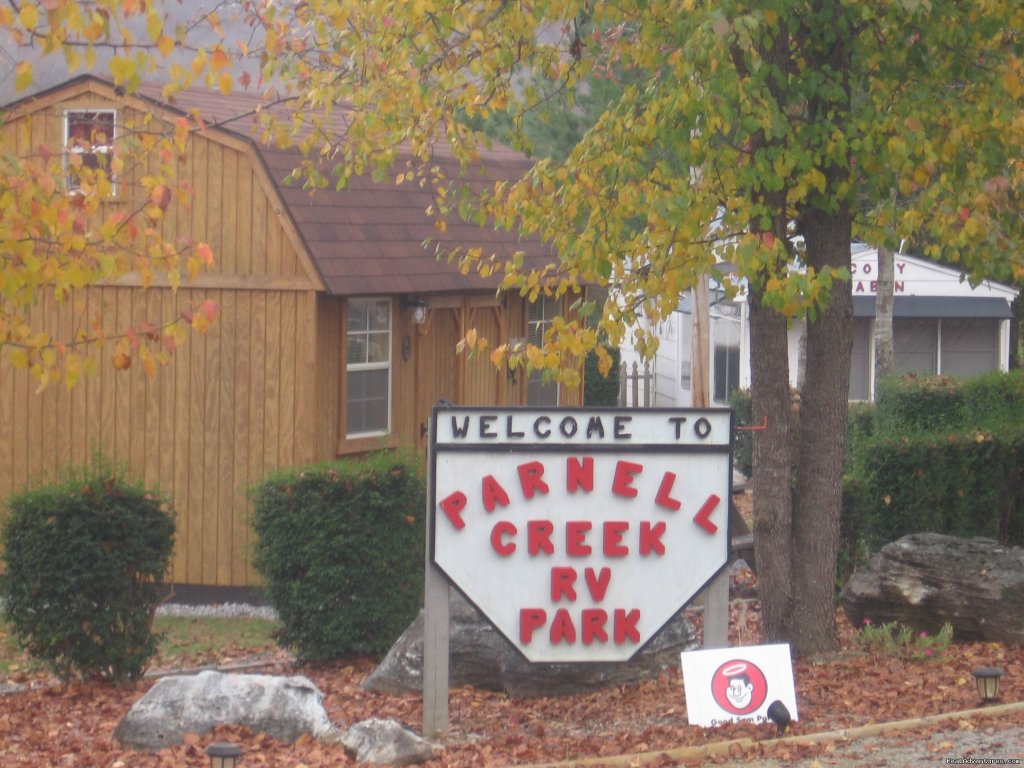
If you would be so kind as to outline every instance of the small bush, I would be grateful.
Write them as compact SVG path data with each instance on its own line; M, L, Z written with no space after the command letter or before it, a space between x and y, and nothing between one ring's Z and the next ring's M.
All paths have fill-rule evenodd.
M174 520L168 503L155 492L147 492L99 456L86 466L68 471L62 481L23 492L8 500L10 514L1 531L6 571L0 579L0 591L10 625L21 646L34 657L47 662L61 678L77 677L115 681L138 678L156 651L158 639L152 632L152 621L174 543Z
M729 404L733 411L733 430L732 443L734 468L747 477L751 477L753 469L753 437L751 431L738 429L742 426L749 427L752 423L752 399L749 390L734 389L729 396Z
M266 581L267 593L282 622L280 642L308 660L325 660L353 653L384 654L415 617L421 605L423 584L425 488L416 458L380 452L364 460L289 471L272 476L254 490L255 565Z
M866 620L863 627L856 633L853 639L855 645L867 652L876 655L895 656L917 660L939 660L951 644L953 635L952 625L946 622L936 634L930 634L925 631L916 632L910 627L898 622L889 622L878 625Z
M612 360L612 366L607 377L603 376L599 370L598 357L596 353L592 352L588 353L585 359L584 388L584 405L590 407L616 407L618 403L620 384L619 379L620 353L617 347L607 349Z

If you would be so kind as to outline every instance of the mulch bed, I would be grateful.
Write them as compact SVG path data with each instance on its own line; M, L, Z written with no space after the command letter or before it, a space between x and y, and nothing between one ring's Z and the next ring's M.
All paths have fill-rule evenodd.
M688 725L680 670L673 667L651 681L590 694L559 698L511 699L505 695L465 688L450 693L451 728L429 768L498 766L666 750L747 736L767 743L758 752L768 756L782 749L791 756L794 748L771 745L776 730L771 725L731 724L708 730ZM238 727L220 727L211 734L190 736L185 744L153 754L125 751L110 738L119 720L153 682L151 678L124 689L84 683L52 684L0 697L0 765L11 768L24 766L207 767L204 747L212 741L237 741L245 752L240 768L262 765L310 768L351 764L340 745L328 745L306 737L289 746ZM844 650L825 658L794 662L800 721L793 723L787 734L805 734L976 708L979 704L971 669L991 665L1004 667L1003 702L1024 701L1024 648L1009 648L995 642L952 645L940 658L920 659L862 653L852 641L853 630L839 618ZM423 719L419 696L390 696L364 691L359 684L374 667L372 660L362 658L315 666L277 660L261 672L307 675L325 694L324 704L333 722L343 728L368 718L393 718L418 732ZM731 642L744 645L759 642L759 613L755 600L737 600L731 606ZM801 746L801 756L828 752L828 745ZM1016 715L1008 720L1024 725L1024 716Z

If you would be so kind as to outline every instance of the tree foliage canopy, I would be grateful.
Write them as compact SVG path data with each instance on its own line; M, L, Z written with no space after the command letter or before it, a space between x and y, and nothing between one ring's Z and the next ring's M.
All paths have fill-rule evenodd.
M1024 10L1009 0L868 2L714 2L598 3L557 0L534 3L351 2L323 0L298 4L255 4L252 9L265 31L264 76L297 84L295 120L276 131L302 131L302 145L310 152L309 183L344 185L351 176L369 171L407 184L426 179L438 189L438 217L456 214L537 235L554 244L561 260L544 275L524 274L517 263L495 264L479 251L458 254L466 268L505 272L505 286L529 293L575 291L581 283L613 284L618 291L590 327L566 322L554 329L553 346L572 352L595 344L599 327L616 343L639 310L655 322L675 308L678 294L724 259L787 318L814 312L846 269L791 268L800 250L801 220L807 210L859 211L854 230L859 236L923 243L927 255L956 263L972 278L1024 279L1020 250L1024 66L1021 35ZM553 91L572 88L585 76L605 73L628 78L630 84L564 160L541 160L526 178L473 195L438 177L433 155L442 144L467 164L473 162L489 140L466 119L506 111L517 125ZM411 144L417 160L411 167L394 169L398 146ZM346 130L340 135L329 115L343 106ZM807 52L815 51L825 66L812 66ZM852 104L847 111L831 106L844 97Z

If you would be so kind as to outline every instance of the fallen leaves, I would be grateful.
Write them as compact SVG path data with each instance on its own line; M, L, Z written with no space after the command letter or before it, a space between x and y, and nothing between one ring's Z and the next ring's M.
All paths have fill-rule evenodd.
M734 744L726 753L691 764L721 764L753 756L789 760L827 758L836 747L828 743L774 743L774 729L737 723L710 730L688 725L680 671L669 668L655 680L572 697L513 700L504 695L465 688L450 692L451 728L430 768L473 768L624 755L645 755L644 765L679 765L685 763L651 755L684 746L705 745L744 737L757 741L754 750ZM260 766L351 766L341 746L303 737L290 746L236 726L218 727L212 734L190 735L182 745L151 754L124 751L110 737L121 717L153 682L149 680L132 687L116 688L80 683L49 686L0 697L0 764L14 768L57 764L74 768L97 766L144 768L204 768L209 763L202 749L212 741L233 741L243 746L245 768ZM1005 668L1003 701L1024 700L1024 649L981 643L951 646L942 659L922 661L880 658L850 650L850 627L843 625L845 650L831 658L795 662L799 717L786 735L800 735L973 708L979 705L969 671L979 663L997 663ZM333 722L343 729L370 717L393 718L416 731L423 722L419 696L387 696L362 690L360 684L375 664L369 659L348 659L335 664L297 666L281 657L266 672L308 675L325 693L324 703ZM950 725L963 730L988 727L966 719ZM241 661L235 649L221 649L224 656Z

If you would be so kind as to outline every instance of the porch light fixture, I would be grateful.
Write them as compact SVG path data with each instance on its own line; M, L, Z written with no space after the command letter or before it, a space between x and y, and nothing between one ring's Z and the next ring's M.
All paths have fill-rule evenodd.
M989 703L998 699L1000 679L1004 673L1002 668L994 667L980 667L974 669L972 673L975 679L979 696L983 703Z
M224 742L213 742L205 749L205 753L209 756L210 762L210 768L235 768L238 760L242 753L241 749L237 744Z
M423 325L427 321L429 305L426 299L421 297L405 297L403 304L406 311L411 311L412 322L417 325Z

